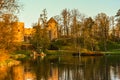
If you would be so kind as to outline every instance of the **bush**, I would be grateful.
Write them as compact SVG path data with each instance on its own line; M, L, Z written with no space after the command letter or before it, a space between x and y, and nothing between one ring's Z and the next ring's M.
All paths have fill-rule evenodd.
M67 40L65 39L61 39L53 41L52 41L49 47L48 48L48 49L53 50L57 50L62 47L62 46L67 45Z
M53 50L58 50L59 48L59 46L55 43L51 43L48 49Z
M107 50L118 49L120 48L120 45L116 42L111 41L107 41ZM103 42L100 42L99 44L100 50L104 51L104 47Z
M108 50L115 49L119 49L120 47L120 45L118 43L110 41L109 42L108 40L107 45Z

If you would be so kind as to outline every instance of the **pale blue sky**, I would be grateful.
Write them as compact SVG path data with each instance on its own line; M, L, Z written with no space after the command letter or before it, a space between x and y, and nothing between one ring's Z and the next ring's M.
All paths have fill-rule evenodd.
M42 11L42 10L46 8L47 10L48 16L48 20L51 16L52 17L56 15L59 15L64 8L71 9L78 9L80 13L84 13L85 15L89 17L89 16L93 17L97 15L99 13L103 12L107 14L109 16L114 16L118 10L119 8L120 10L120 0L19 0L20 3L24 5L23 9L22 10L19 14L18 17L19 17L19 21L23 22L25 23L25 27L31 27L32 23L38 22L37 21L38 19L40 14Z

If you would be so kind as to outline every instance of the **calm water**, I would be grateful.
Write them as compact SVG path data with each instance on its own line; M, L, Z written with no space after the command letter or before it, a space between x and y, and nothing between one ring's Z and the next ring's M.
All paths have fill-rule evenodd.
M39 58L34 59L30 58L32 59L23 60L21 64L8 69L7 67L3 69L0 69L0 80L120 80L120 56L109 56L89 57L82 57L64 56L59 57L57 56L48 56L44 58L37 57Z

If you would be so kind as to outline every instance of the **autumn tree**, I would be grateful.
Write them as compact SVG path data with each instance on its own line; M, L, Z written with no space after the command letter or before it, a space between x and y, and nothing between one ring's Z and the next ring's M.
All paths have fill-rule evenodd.
M11 46L13 45L12 36L13 38L12 27L12 23L16 22L18 19L16 15L19 11L20 7L20 6L17 1L18 0L0 0L0 48L4 49L8 49L12 47Z
M90 16L89 18L85 18L83 21L82 31L81 36L82 41L83 40L82 44L84 49L85 48L93 51L94 49L95 51L95 47L96 41L94 31L95 33L95 26L94 21Z
M77 26L78 22L79 15L80 15L78 10L77 9L73 9L71 12L72 16L71 19L72 17L71 21L72 19L71 24L72 22L71 31L71 35L75 36L75 35L78 31L78 24Z
M70 11L66 9L63 9L62 13L61 13L63 21L63 30L64 36L69 36L69 32L70 22Z
M115 18L116 17L112 16L110 18L110 28L111 26L110 33L110 38L112 41L116 41L116 36L115 31L116 33L115 26Z
M80 16L80 14L78 10L79 9L75 9L71 10L71 28L70 26L71 30L70 28L71 38L72 38L75 45L75 49L76 48L80 47L79 41L80 33L81 24L79 20Z
M105 51L107 51L107 42L109 38L109 33L108 35L109 31L109 18L105 13L101 13L97 15L96 18L96 22L99 28L99 39L104 48Z
M116 32L117 40L119 43L120 37L120 9L119 9L115 16L116 18L117 23L116 24Z

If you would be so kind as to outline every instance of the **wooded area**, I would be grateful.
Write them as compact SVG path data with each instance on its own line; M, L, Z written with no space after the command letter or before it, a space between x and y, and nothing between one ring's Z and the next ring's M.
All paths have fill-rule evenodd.
M105 51L113 49L119 49L120 37L120 10L114 15L116 16L107 16L107 14L103 13L101 13L97 14L94 18L90 17L86 17L85 15L80 13L78 9L72 9L74 10L66 9L66 8L62 10L60 15L54 16L54 19L58 22L57 31L58 29L57 35L58 33L58 39L51 41L51 43L50 43L46 43L46 39L49 42L49 40L46 35L46 38L42 37L38 40L37 38L36 42L37 41L45 43L42 47L45 45L45 44L49 46L44 48L55 49L59 49L63 46L69 46L67 47L73 46L71 47L75 49L80 48L82 48L87 49L93 51ZM44 11L43 9L43 14L40 14L44 16L42 19L40 15L40 19L43 20L41 23L44 24L44 28L46 24L44 20L44 19L48 18L47 17L47 11L45 11L46 13L44 13L45 8ZM37 27L36 28L36 36L39 32L39 35L42 35ZM37 24L35 25L33 25L33 27L37 26L41 26ZM33 40L35 40L36 39L34 37ZM43 34L44 37L46 34Z
M89 49L87 50L96 51L106 51L112 49L112 48L119 49L120 37L120 9L118 10L114 16L108 16L107 14L103 13L98 13L94 18L90 17L88 17L84 14L80 13L78 9L73 9L71 10L66 8L61 11L60 15L55 15L54 18L57 22L58 23L57 28L58 39L50 41L47 35L47 33L45 29L41 32L40 29L41 28L40 23L43 24L42 27L46 27L47 25L47 11L45 8L43 11L40 15L38 22L32 26L36 29L36 32L32 39L31 38L31 42L36 48L36 49L41 47L45 50L46 49L59 49L63 46L72 46L72 48L74 47L75 49L80 48ZM17 18L16 14L19 13L21 5L16 1L18 0L1 0L0 3L0 44L0 48L3 49L12 49L13 47L17 48L16 43L13 42L13 34L14 34L12 30L12 23L18 21L18 16Z

